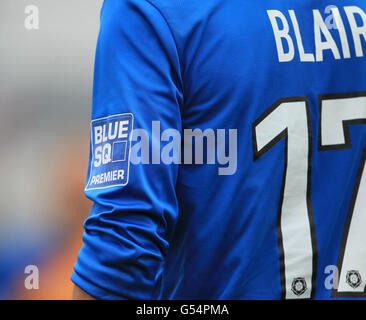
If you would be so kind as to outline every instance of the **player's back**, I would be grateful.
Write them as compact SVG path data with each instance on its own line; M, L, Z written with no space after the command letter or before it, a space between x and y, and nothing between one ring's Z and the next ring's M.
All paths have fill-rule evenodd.
M362 231L366 223L365 206L366 182L363 177L363 167L365 159L366 113L366 1L353 0L344 5L344 1L336 0L331 7L324 1L231 0L184 1L152 1L169 24L180 55L184 88L184 106L182 110L182 125L184 129L226 129L227 140L231 129L237 129L237 159L236 172L218 175L218 165L180 165L176 189L179 206L179 219L165 265L161 298L249 299L355 297L364 295L366 272L366 233ZM335 267L339 269L339 288L331 290L331 278L336 274Z
M366 194L364 176L366 125L366 0L333 1L331 7L323 0L292 1L288 0L105 0L102 12L101 27L96 57L91 134L91 153L86 194L95 204L85 224L84 242L71 278L77 285L96 298L249 299L359 297L364 295L366 274L365 225ZM187 143L183 151L182 164L159 162L154 152L135 164L131 155L151 133L151 145L161 147L165 158L181 144L170 136L171 132L192 133L195 128L195 143ZM202 154L195 148L201 144L208 152ZM140 139L131 147L131 138L139 135Z

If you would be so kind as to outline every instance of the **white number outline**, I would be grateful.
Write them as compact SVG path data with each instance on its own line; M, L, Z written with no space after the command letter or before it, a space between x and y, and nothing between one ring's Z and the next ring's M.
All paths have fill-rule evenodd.
M308 97L290 97L288 98L282 98L278 100L270 107L253 123L252 127L253 145L254 161L256 161L283 139L285 139L284 166L280 197L277 213L276 229L278 245L280 265L281 295L281 299L286 299L288 295L290 295L288 282L289 283L296 279L291 279L286 276L285 256L282 233L281 226L281 219L283 207L288 160L288 128L284 130L258 151L256 129L259 124L280 106L285 103L298 102L304 102L306 110L308 134L308 166L306 194L307 211L309 221L312 256L311 289L308 298L313 298L315 291L317 267L317 247L315 233L315 226L312 207L311 196L311 176L312 142L312 133L311 118ZM292 297L295 298L303 298L300 294L298 297Z
M252 128L253 149L254 161L256 161L283 139L285 138L284 167L280 199L277 214L276 230L277 234L280 263L281 295L281 299L286 299L288 288L288 284L286 287L286 275L284 261L284 249L282 241L281 220L281 216L286 178L288 154L288 130L287 128L277 135L268 143L259 150L257 144L257 136L256 129L259 124L282 104L288 102L305 102L307 115L309 143L308 158L308 173L306 198L307 202L313 253L312 259L313 263L312 284L310 298L314 298L316 286L317 262L317 248L315 234L315 228L311 200L311 177L312 155L312 129L308 97L292 97L290 98L282 98L278 100L270 107L253 123ZM349 129L350 125L362 124L366 124L366 118L354 119L346 120L342 121L345 142L340 144L326 145L322 143L322 106L324 100L339 99L345 99L361 97L366 97L366 91L343 94L318 95L319 114L318 151L321 152L348 149L352 148L351 137ZM338 270L342 273L341 269L343 261L348 236L350 229L354 208L356 203L361 180L364 170L366 158L366 143L365 143L356 177L346 218L337 263ZM366 291L360 292L344 291L340 292L336 289L332 289L331 297L366 297Z
M366 118L361 118L346 120L342 120L344 143L328 145L323 143L322 139L323 121L323 102L327 100L341 100L359 98L366 98L366 91L360 91L362 92L357 92L342 94L334 94L320 95L318 96L319 110L319 124L318 147L319 152L343 150L352 148L352 144L350 132L350 126L357 125L366 124ZM366 173L364 171L366 156L366 142L365 144L358 168L355 181L350 200L347 213L340 246L339 254L337 260L337 268L339 271L339 280L343 280L345 277L344 273L350 270L342 270L345 253L355 207L359 193L359 191L362 175ZM359 292L350 290L348 291L340 291L339 287L332 289L331 297L366 297L366 292Z

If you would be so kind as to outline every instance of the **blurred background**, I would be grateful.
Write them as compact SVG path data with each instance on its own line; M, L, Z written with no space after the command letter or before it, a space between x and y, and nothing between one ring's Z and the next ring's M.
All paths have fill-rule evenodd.
M83 192L87 170L89 146L89 128L92 92L93 63L99 25L99 15L103 0L78 1L74 0L0 0L0 180L0 299L70 299L72 284L69 279L81 244L82 224L89 212L91 204L84 196ZM27 276L24 268L33 264L39 268L39 289L28 290L24 283ZM26 30L25 21L29 15L24 10L29 5L35 5L39 11L39 29Z

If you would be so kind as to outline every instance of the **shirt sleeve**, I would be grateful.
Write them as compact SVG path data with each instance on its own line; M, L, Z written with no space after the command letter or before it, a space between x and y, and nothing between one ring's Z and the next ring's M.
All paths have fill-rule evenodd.
M176 45L170 29L160 11L148 1L138 0L106 0L103 5L101 16L101 24L97 47L94 75L90 157L85 195L94 202L91 212L84 224L83 245L79 253L71 279L74 283L92 296L99 299L158 299L161 289L163 265L178 216L178 207L175 189L178 172L178 164L144 164L130 164L130 160L132 132L137 128L145 130L152 140L152 121L159 121L161 133L164 129L171 128L181 132L180 107L182 103L181 81L179 59Z

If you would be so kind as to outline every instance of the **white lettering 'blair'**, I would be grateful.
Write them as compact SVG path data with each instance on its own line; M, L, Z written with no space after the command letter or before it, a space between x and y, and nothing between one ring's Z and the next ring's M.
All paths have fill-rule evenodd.
M318 9L312 10L313 22L313 36L312 40L314 44L315 52L306 52L304 48L304 31L294 10L288 10L288 15L278 10L266 10L272 27L277 51L278 61L283 63L294 61L298 52L298 57L301 62L320 62L324 61L324 53L328 51L335 60L352 58L352 56L357 57L364 57L364 48L366 41L366 13L360 8L356 6L347 6L343 8L343 16L347 16L348 25L342 19L342 15L338 7L333 6L328 11L331 15L334 22L335 28L330 28L328 23L329 17L325 18ZM354 45L354 52L351 52L348 39L353 39ZM339 40L339 47L336 40ZM308 44L310 39L306 39Z

